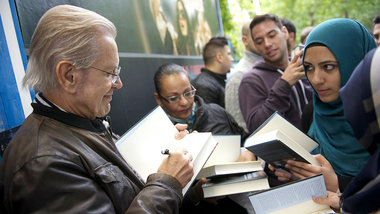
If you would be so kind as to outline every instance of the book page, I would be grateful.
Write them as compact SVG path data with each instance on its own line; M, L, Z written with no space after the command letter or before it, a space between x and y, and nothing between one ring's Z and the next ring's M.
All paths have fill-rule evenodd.
M268 213L271 214L292 214L296 213L311 214L328 214L335 213L329 206L325 205L321 205L316 203L311 200L309 200L293 206L283 209L276 211ZM303 212L301 211L306 210L308 211Z
M280 211L277 213L285 213L283 209L293 210L289 212L294 214L294 210L290 207L312 200L312 197L318 197L327 196L327 193L322 175L312 177L308 178L302 180L287 184L276 187L269 190L265 191L249 196L251 203L257 214L272 213L270 212ZM313 205L315 204L316 206L297 206L297 213L309 213L317 211L321 207L312 202ZM328 208L328 206L322 206L322 208Z

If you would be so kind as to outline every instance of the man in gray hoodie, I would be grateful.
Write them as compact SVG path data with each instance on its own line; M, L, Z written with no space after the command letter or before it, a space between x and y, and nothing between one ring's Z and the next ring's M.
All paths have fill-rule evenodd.
M302 111L304 107L312 97L312 91L307 81L303 80L304 76L301 56L303 52L301 50L289 63L287 45L288 31L281 23L278 17L272 14L257 15L252 21L250 25L251 34L256 48L261 56L265 59L263 62L256 63L252 70L248 72L244 75L239 88L239 101L241 110L249 131L252 132L257 128L270 116L276 111L282 115L298 128L301 128L301 119Z

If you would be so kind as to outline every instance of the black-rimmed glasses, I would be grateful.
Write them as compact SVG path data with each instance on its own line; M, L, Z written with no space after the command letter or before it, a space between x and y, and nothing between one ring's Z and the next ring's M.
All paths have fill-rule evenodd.
M195 95L196 89L191 85L192 90L189 91L184 93L181 95L172 96L167 98L166 98L162 96L158 93L158 95L159 97L167 102L172 104L177 103L180 101L180 96L182 96L186 99L188 100L193 98Z
M90 67L103 72L113 76L111 81L113 84L116 83L117 80L119 76L121 70L121 66L114 67L116 68L111 72L103 70L99 68L92 66L88 66Z

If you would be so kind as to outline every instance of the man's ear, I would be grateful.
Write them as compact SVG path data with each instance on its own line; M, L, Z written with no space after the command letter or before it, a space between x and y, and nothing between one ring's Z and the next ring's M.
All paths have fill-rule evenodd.
M282 32L284 35L286 41L289 37L289 34L287 29L284 25L282 28Z
M248 39L246 35L242 35L242 39L241 39L244 45L247 46L248 44Z
M223 60L222 52L218 51L217 50L215 57L216 61L220 62L224 61Z
M78 71L71 61L61 61L57 64L56 69L56 73L58 84L66 91L70 93L74 93L78 82L78 75L79 75Z
M154 92L154 97L156 101L157 105L161 106L162 108L162 102L157 92Z

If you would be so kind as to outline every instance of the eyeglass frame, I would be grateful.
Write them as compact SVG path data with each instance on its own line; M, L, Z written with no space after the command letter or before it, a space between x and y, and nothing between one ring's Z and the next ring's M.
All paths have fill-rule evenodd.
M115 67L113 71L111 72L103 70L99 68L93 66L89 66L89 67L103 72L113 76L111 81L113 85L114 84L115 84L120 74L121 70L121 66L119 66Z
M191 98L194 98L196 91L195 87L192 84L191 86L192 90L186 92L180 95L177 95L166 98L164 97L159 93L157 93L159 97L167 102L167 103L172 104L178 103L181 100L179 99L175 101L170 101L170 98L180 98L182 96L187 100ZM191 95L190 97L186 97L186 94L190 94Z

